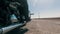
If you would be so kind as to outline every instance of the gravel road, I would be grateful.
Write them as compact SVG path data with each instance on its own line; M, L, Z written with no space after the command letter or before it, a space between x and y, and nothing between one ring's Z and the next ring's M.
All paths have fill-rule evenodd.
M24 26L29 29L28 30L25 34L60 34L60 19L32 19L32 21L26 24L28 25Z

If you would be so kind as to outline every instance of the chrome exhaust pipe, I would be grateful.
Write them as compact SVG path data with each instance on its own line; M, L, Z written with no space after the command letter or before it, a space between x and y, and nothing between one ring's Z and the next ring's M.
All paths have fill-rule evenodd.
M25 24L20 23L20 24L11 25L0 29L0 34L4 34L16 28L24 25Z

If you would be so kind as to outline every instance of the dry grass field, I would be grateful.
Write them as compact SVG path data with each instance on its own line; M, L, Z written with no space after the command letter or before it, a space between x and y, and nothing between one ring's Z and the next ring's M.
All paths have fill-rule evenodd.
M60 19L32 19L32 21L28 23L27 24L25 27L28 28L29 32L28 30L25 34L60 34Z

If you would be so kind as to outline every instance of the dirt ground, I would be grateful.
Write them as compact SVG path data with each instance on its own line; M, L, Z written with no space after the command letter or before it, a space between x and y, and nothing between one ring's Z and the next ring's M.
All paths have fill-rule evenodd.
M60 34L60 19L32 19L32 21L26 24L28 25L24 26L29 29L28 30L25 34Z

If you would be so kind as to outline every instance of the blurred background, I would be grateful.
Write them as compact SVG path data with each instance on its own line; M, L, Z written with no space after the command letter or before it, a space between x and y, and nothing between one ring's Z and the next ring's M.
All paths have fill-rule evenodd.
M27 0L28 2L30 13L33 13L35 15L31 15L31 18L53 18L60 17L60 0Z

